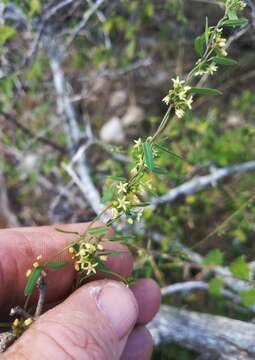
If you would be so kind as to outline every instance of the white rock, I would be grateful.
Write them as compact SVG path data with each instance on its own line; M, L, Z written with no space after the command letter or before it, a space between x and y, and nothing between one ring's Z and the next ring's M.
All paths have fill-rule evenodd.
M126 112L122 118L121 121L122 119L123 126L129 126L134 124L138 124L144 120L145 116L144 110L140 107L135 105L130 105L132 106L129 106Z
M124 132L121 123L120 119L117 117L113 117L105 123L102 127L100 131L100 139L107 143L114 143L119 144L123 142L125 138Z
M227 124L228 124L232 126L236 126L241 124L242 122L242 120L239 113L235 112L231 112L233 113L230 113L227 119Z
M120 106L124 105L127 99L127 95L126 91L122 90L117 90L112 93L109 100L109 106L112 108L116 108Z

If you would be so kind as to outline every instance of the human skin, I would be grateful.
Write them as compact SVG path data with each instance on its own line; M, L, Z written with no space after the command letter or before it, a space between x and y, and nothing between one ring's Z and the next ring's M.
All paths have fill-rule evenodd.
M104 360L145 360L150 359L153 345L151 337L145 326L154 316L158 310L160 303L160 291L158 285L151 279L140 279L130 288L115 280L107 278L104 274L97 274L93 279L71 294L71 287L76 272L71 264L60 270L50 270L47 277L48 285L46 303L47 311L36 321L29 328L0 358L4 360L85 360L89 359ZM54 226L37 227L0 230L0 303L1 319L7 313L11 306L20 305L24 303L23 291L26 280L25 274L37 256L42 255L44 260L50 258L74 239L74 235L57 232ZM109 257L106 264L113 271L125 276L131 275L132 269L132 258L130 253L124 245L105 240L104 247L121 251L121 255ZM59 225L62 230L83 232L88 224Z

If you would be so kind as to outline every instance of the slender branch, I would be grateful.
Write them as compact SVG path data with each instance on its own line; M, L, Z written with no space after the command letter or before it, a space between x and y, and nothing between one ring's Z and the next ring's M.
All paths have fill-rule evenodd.
M56 150L62 154L66 153L66 148L58 144L43 136L35 134L27 127L17 120L13 115L0 111L0 115L4 117L6 121L7 121L11 123L18 128L25 134L32 138L32 139L36 137L38 141Z
M66 43L65 48L68 48L71 44L75 38L79 33L85 27L92 15L96 13L99 7L102 5L105 0L97 0L85 13L82 20L81 20L79 24L75 27Z
M171 295L178 293L185 294L196 291L208 291L209 289L209 285L207 282L203 281L188 281L184 282L176 283L161 288L161 292L162 296ZM229 290L225 289L221 289L220 295L227 298L231 300L235 303L241 304L243 303L243 299L238 295ZM254 312L255 312L255 307L251 307L250 310Z

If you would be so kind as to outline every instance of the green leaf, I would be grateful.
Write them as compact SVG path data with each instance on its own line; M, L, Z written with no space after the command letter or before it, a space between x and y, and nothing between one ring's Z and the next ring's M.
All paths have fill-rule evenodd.
M135 238L134 236L130 236L117 234L118 235L114 235L114 236L108 238L109 241L116 241L123 242L127 242L131 240L134 240Z
M245 260L245 256L242 255L231 263L229 268L233 275L243 280L248 280L250 272L249 267Z
M103 196L101 198L101 203L104 204L112 200L113 197L115 192L115 189L110 187L111 188L107 188L105 187L103 191Z
M48 262L46 263L46 267L52 269L60 269L64 267L69 264L69 261L67 260L62 260L64 261L52 262Z
M199 56L202 56L204 52L205 36L203 35L199 35L201 36L196 37L194 42L194 46L196 51Z
M32 16L39 13L41 9L41 4L39 0L30 0L30 10L29 15Z
M248 23L249 22L248 19L244 18L241 18L237 19L231 19L227 20L224 22L224 26L236 27L237 26L246 26Z
M145 163L150 171L153 171L154 167L154 158L152 149L151 144L150 144L146 142L142 144L143 151Z
M237 14L235 10L229 10L227 14L230 21L231 20L237 20L238 18Z
M215 63L219 65L231 66L236 65L239 63L235 60L230 58L220 57L214 57L213 56L212 61Z
M13 28L9 26L1 26L0 29L0 45L3 45L16 34L16 30Z
M205 95L215 96L216 95L220 95L222 94L219 90L210 88L205 88L191 87L190 91L189 92L194 94Z
M159 174L164 175L168 173L168 171L157 166L154 166L152 170L152 172Z
M223 254L219 249L215 249L211 251L210 251L204 259L203 262L204 265L222 265L223 263Z
M216 296L220 295L221 291L223 287L223 283L224 283L222 279L220 278L214 278L210 280L209 285L209 291L212 295L216 295Z
M37 282L41 275L41 273L43 269L42 267L36 267L38 268L34 268L30 276L29 277L25 288L24 291L25 296L27 296L31 294L35 287Z
M207 45L209 41L209 33L208 29L209 31L208 26L208 18L206 15L205 33L205 41Z
M152 203L148 202L141 202L139 203L132 203L131 205L133 208L138 207L146 207L150 205Z
M90 235L94 236L103 235L107 233L109 229L107 226L98 226L100 227L95 227L90 229L88 232Z
M253 305L255 302L255 288L251 288L251 289L240 291L239 294L242 298L243 300L244 305L249 306Z
M180 159L184 160L183 157L182 157L179 155L173 152L162 146L158 144L155 144L156 147L160 150L167 153L172 156L174 156Z
M112 250L105 249L107 250L105 250L101 252L98 253L101 255L109 255L116 256L123 255L121 254L128 252L124 250L120 251Z
M107 176L107 178L112 180L115 181L125 182L128 180L124 177L120 176Z

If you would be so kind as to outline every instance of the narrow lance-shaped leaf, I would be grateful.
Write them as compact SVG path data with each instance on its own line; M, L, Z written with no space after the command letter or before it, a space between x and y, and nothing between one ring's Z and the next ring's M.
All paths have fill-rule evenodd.
M201 36L196 37L194 43L194 45L195 49L199 56L202 56L204 51L205 38L202 34Z
M169 172L165 169L161 168L157 166L154 166L153 170L152 170L154 173L164 175L168 173Z
M31 294L35 287L37 282L41 275L43 269L42 267L38 267L34 269L29 277L25 288L24 291L25 296L27 296Z
M150 205L152 203L148 202L141 202L139 203L133 203L132 204L131 203L132 207L136 208L134 207L146 207Z
M236 65L239 63L235 60L230 58L220 57L214 57L213 56L212 61L215 63L219 65L230 66Z
M154 158L152 149L151 144L147 143L144 143L142 144L144 157L145 163L147 166L149 170L153 171L154 167Z
M64 267L69 264L69 261L68 260L64 260L62 261L52 262L48 262L46 263L46 267L52 269L60 269Z
M168 153L168 154L176 157L183 160L183 159L184 158L179 155L160 145L159 144L155 144L156 147L164 152Z
M227 20L224 22L224 26L236 27L237 26L244 26L248 24L248 19L244 18L240 18L238 19L231 19Z
M109 241L113 241L126 242L132 240L136 239L135 238L134 236L130 236L117 234L118 235L115 235L111 237L108 238Z
M208 22L208 18L206 15L205 33L205 39L207 45L209 41L209 33Z
M91 228L88 232L89 234L93 236L103 235L106 234L109 229L107 226L99 226L101 227L97 227Z
M219 90L210 88L205 88L193 87L190 89L190 93L202 95L209 95L211 96L220 95L222 94Z
M120 176L107 176L107 178L113 180L114 181L118 181L125 182L128 180L124 177Z

